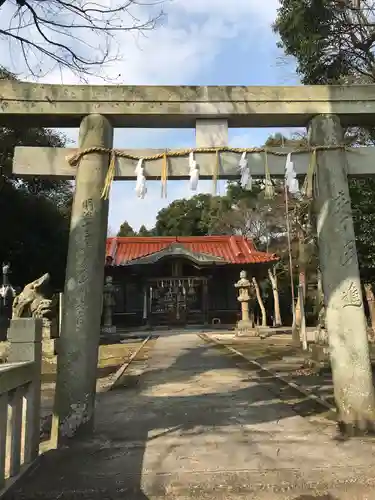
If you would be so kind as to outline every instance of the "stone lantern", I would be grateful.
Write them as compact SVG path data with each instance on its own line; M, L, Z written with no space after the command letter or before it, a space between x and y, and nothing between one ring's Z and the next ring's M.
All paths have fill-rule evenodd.
M237 335L246 334L256 336L257 334L253 324L253 318L250 318L249 310L249 306L250 302L252 302L254 294L253 284L247 279L247 275L246 271L242 270L240 274L240 279L234 286L239 290L238 300L241 305L241 320L237 324Z
M0 341L6 340L7 334L7 330L9 326L10 320L12 316L12 305L16 294L15 290L10 283L9 279L10 269L10 263L2 263L2 284L0 287Z
M113 311L116 304L115 296L116 288L113 284L113 280L112 276L106 276L105 281L103 292L103 322L101 330L102 334L116 334L116 326L113 325L112 321L113 315Z

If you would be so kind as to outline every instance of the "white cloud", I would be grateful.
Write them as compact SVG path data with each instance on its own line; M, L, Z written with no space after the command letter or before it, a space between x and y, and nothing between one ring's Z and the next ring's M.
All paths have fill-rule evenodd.
M267 46L274 47L274 38L270 26L275 18L278 0L172 0L165 3L166 18L162 25L146 34L124 32L120 33L113 48L113 54L120 50L120 59L102 71L117 83L156 85L201 84L215 72L214 83L221 84L217 79L228 80L226 64L242 70L244 65L250 74L262 75L275 65L273 48L268 51L268 55L272 60L264 60ZM187 182L169 182L170 199L164 200L160 199L160 184L150 183L147 199L137 200L132 184L114 183L110 206L110 225L115 231L123 220L127 220L136 228L143 223L153 225L157 211L174 199L191 195ZM193 145L193 132L172 134L168 131L154 131L118 130L115 137L115 147L181 147ZM1 59L0 63L19 74L26 71L20 52L9 50L8 43L0 38ZM80 83L78 79L65 70L49 72L41 81L52 83ZM259 134L249 131L232 136L232 145L259 145ZM0 27L10 20L10 16L15 10L11 0L0 7ZM211 192L211 182L200 182L199 189L203 192ZM231 49L230 61L224 60L222 54L230 45ZM245 46L249 58L242 60L242 55L236 60L238 50L244 51ZM121 0L97 0L102 4L113 5ZM90 83L103 84L99 76L90 78ZM138 17L147 16L147 10L140 8ZM95 43L93 39L86 38L89 47ZM247 84L242 75L237 84ZM123 18L124 25L129 25L129 18ZM4 6L12 6L14 10L4 10ZM256 57L261 48L262 52L261 60ZM222 193L225 184L220 183ZM230 80L237 79L233 73ZM75 131L70 135L77 136Z
M262 2L258 0L237 0L233 2L226 0L174 0L174 6L183 11L193 14L216 16L231 22L244 22L248 24L248 16L255 16L259 22L268 24L273 22L275 16L275 12L279 4L279 0L268 0Z
M126 84L179 84L193 81L202 68L209 66L218 54L221 48L229 39L233 39L241 35L243 44L252 39L261 42L260 36L269 36L269 25L274 18L278 0L268 0L264 3L257 0L237 0L233 2L226 0L173 0L165 2L164 7L166 14L165 22L155 30L143 33L126 31L116 33L115 42L112 46L112 56L120 58L115 62L107 66L89 79L91 83L102 83L101 77L105 75L111 80ZM97 35L91 33L86 29L82 35L78 30L73 30L87 45L77 42L77 49L88 57L97 55L98 45ZM2 56L2 64L19 74L26 70L21 50L6 50ZM42 80L51 83L79 83L79 78L64 69L56 68L45 75L41 74ZM2 5L0 26L15 25L18 21L14 14L16 10L15 4L11 1ZM149 7L138 7L135 13L142 23L147 19ZM34 67L40 53L28 52L28 62ZM37 44L41 39L28 27L24 32ZM122 16L123 26L131 26L132 18L125 12ZM67 36L54 34L54 40L67 42ZM109 0L100 4L117 5L121 0ZM17 48L15 41L9 46L6 40L1 40L1 45L5 44L9 48ZM50 62L45 58L43 69L52 67Z

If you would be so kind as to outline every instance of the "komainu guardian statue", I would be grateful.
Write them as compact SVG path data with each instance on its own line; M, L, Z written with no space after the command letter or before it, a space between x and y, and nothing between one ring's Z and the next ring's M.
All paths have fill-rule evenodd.
M20 294L15 297L12 308L12 319L21 318L39 318L49 322L56 318L57 314L57 296L50 293L49 289L50 275L47 273L41 277L26 285Z

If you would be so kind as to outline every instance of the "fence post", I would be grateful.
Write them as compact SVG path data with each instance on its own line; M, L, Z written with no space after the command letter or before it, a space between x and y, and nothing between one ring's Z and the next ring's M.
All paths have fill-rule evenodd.
M9 331L10 348L8 359L9 363L18 362L33 362L33 379L25 394L26 406L25 435L25 463L30 462L36 459L39 453L40 433L41 382L42 360L42 330L43 324L41 319L25 318L18 318L11 321Z

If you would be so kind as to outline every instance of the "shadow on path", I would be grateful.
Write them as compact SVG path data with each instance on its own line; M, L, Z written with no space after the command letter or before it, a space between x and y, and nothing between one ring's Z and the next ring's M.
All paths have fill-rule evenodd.
M98 396L95 436L87 441L71 440L68 447L46 453L41 459L39 467L25 479L9 498L34 500L86 498L143 500L157 498L222 498L240 498L229 494L247 495L263 485L262 471L267 474L267 482L273 485L294 484L305 479L300 467L310 471L312 480L321 475L321 467L349 464L367 467L374 458L371 451L354 457L349 444L333 443L328 437L317 433L314 428L278 399L271 391L272 381L257 382L251 380L250 375L235 367L232 358L203 343L195 334L159 338L150 360L150 366L135 388L114 390ZM293 499L302 500L317 498L324 500L336 500L333 496L301 496ZM347 472L338 470L336 476L347 479Z

